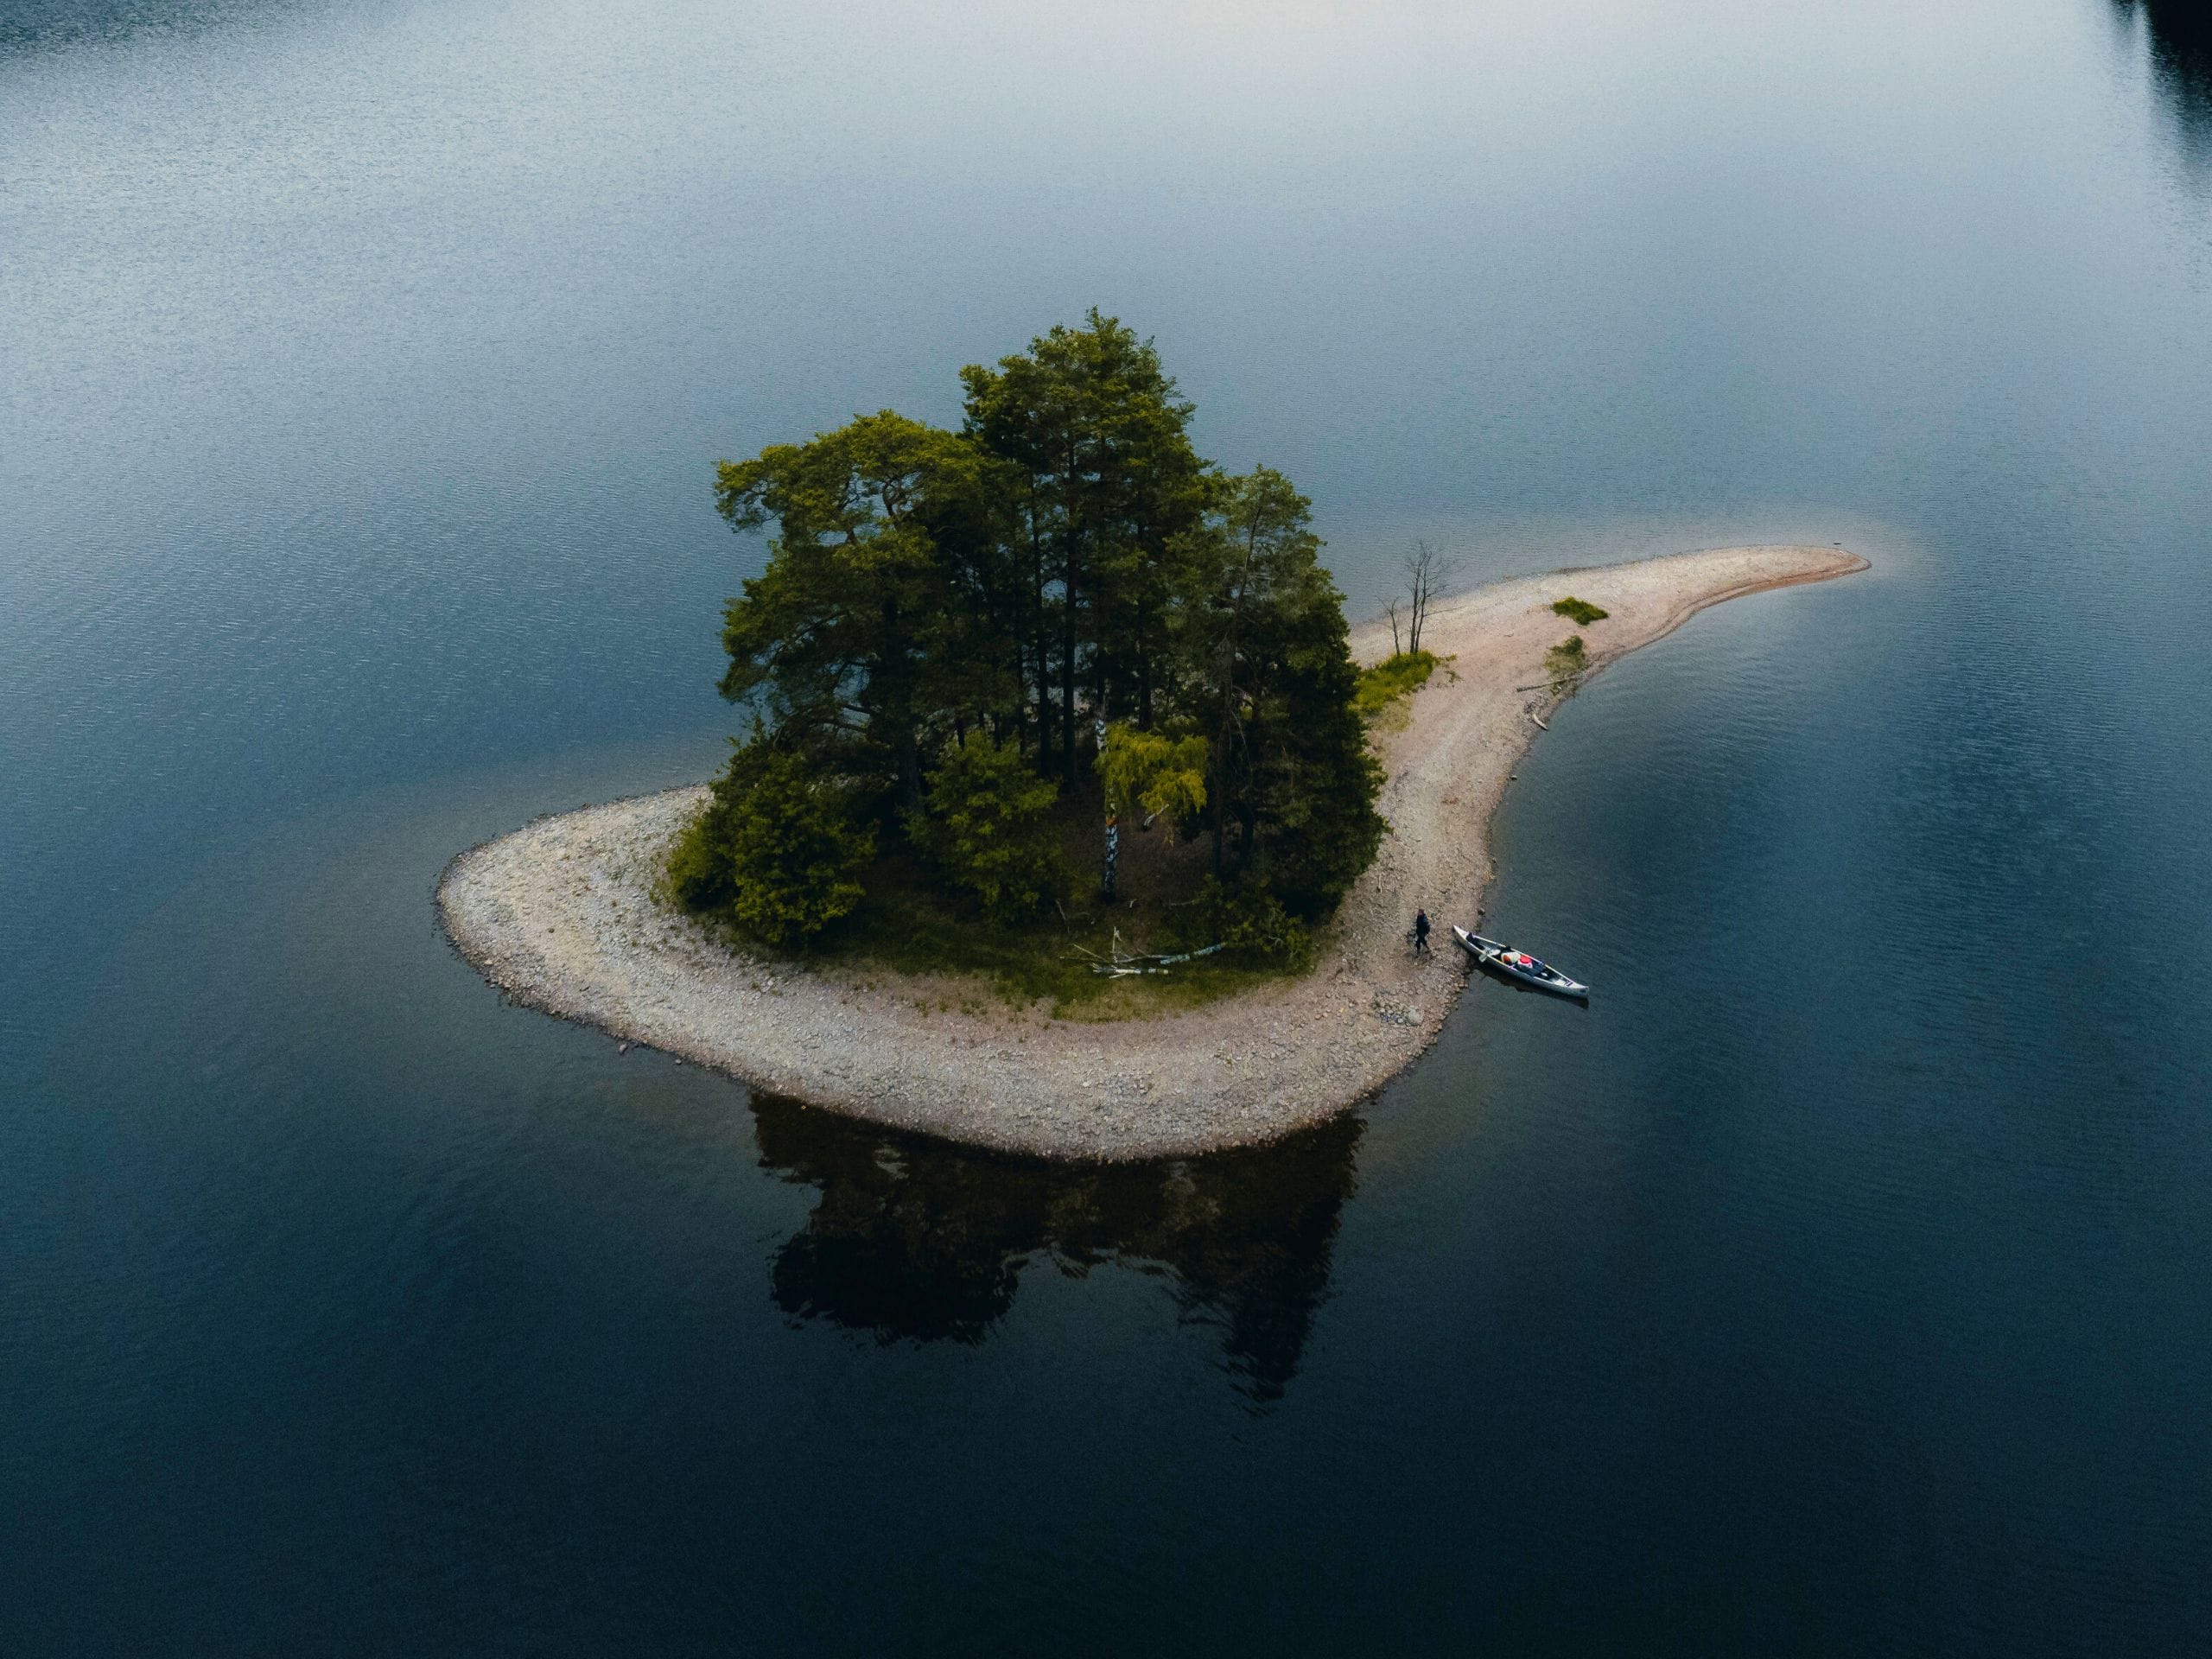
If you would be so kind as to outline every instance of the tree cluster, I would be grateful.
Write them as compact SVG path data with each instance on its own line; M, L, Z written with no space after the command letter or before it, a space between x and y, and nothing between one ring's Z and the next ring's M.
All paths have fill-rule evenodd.
M1307 502L1279 472L1228 475L1195 453L1187 431L1192 414L1149 342L1094 309L1082 327L1056 327L1022 353L963 371L965 422L952 432L886 410L718 469L716 505L734 530L768 533L768 564L726 608L722 692L753 717L702 818L671 865L677 895L780 945L803 941L852 909L868 862L894 843L1002 921L1046 904L1065 878L1052 853L1054 814L1077 798L1166 819L1171 832L1208 836L1222 889L1308 921L1328 912L1372 857L1384 827L1372 807L1381 779L1357 714L1341 596L1320 563Z

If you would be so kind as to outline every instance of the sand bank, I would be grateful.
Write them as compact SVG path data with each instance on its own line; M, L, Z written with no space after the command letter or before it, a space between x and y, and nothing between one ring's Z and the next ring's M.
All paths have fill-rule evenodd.
M1585 632L1599 664L1669 633L1703 607L1767 588L1830 578L1867 568L1859 556L1829 548L1769 547L1705 551L1509 581L1439 604L1424 643L1458 660L1412 699L1408 722L1382 742L1389 778L1379 805L1394 832L1342 906L1312 975L1189 1012L1109 1025L1049 1020L1038 1015L924 1012L914 987L740 957L650 898L666 847L706 795L689 788L551 817L463 854L447 870L437 895L451 938L473 963L515 1000L728 1072L760 1088L889 1124L1009 1151L1064 1158L1118 1160L1192 1153L1272 1139L1351 1105L1410 1062L1433 1039L1463 982L1464 969L1448 949L1425 963L1410 960L1402 938L1417 903L1441 922L1471 918L1491 874L1487 828L1512 767L1534 736L1548 694L1519 690L1543 680L1543 654L1569 632L1548 606L1571 592L1612 613ZM1355 629L1354 652L1370 661L1390 649L1386 624Z

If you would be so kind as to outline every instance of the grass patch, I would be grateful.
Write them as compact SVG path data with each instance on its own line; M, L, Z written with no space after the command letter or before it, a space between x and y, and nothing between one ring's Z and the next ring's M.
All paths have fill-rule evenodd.
M1282 976L1278 967L1214 957L1176 965L1166 973L1116 978L1094 973L1088 961L1071 953L1077 944L1107 955L1117 927L1124 951L1145 948L1147 931L1125 903L1109 912L1096 904L1069 908L1065 925L1056 913L1023 925L1001 926L958 910L887 860L876 872L867 899L816 956L823 961L878 967L906 976L969 978L994 1000L1020 1007L1046 1001L1053 1016L1089 1021L1135 1018L1201 1004ZM965 1005L969 1000L947 987L950 1005Z
M1577 684L1589 664L1582 635L1577 634L1547 652L1545 665L1555 694L1570 690Z
M1571 595L1554 602L1550 608L1556 613L1570 619L1580 626L1586 626L1608 617L1610 612Z
M1363 719L1371 721L1395 701L1415 691L1432 677L1440 661L1435 655L1426 650L1410 652L1400 652L1360 672L1353 705Z

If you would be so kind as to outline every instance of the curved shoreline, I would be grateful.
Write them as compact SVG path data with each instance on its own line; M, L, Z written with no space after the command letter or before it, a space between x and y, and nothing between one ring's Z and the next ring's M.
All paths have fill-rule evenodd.
M1464 979L1447 953L1414 963L1403 949L1405 919L1418 903L1444 920L1471 916L1491 875L1489 822L1549 696L1517 689L1543 678L1542 656L1571 626L1548 607L1571 592L1612 613L1588 635L1599 668L1672 632L1704 607L1759 591L1852 574L1868 563L1834 548L1768 547L1712 550L1513 579L1438 604L1424 642L1453 664L1412 698L1405 726L1380 742L1389 776L1378 806L1395 830L1331 924L1316 969L1303 977L1190 1010L1112 1024L1054 1021L1030 1011L928 1012L918 1001L942 987L875 972L816 970L740 956L650 898L663 850L704 798L703 785L550 817L461 854L446 868L436 893L446 931L466 958L515 1001L721 1070L761 1089L884 1123L1007 1152L1054 1158L1116 1160L1192 1154L1272 1140L1351 1106L1415 1058L1435 1038ZM1388 652L1388 626L1372 621L1353 630L1353 651L1365 661Z

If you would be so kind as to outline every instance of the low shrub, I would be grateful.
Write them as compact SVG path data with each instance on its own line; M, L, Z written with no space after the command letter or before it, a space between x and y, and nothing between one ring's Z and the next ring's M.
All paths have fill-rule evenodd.
M1359 673L1353 705L1363 719L1371 720L1398 698L1408 695L1429 680L1439 663L1435 654L1425 650L1399 653Z
M1583 637L1577 633L1562 644L1551 649L1546 655L1546 667L1555 694L1572 689L1579 681L1587 666L1587 657Z
M1230 885L1210 875L1194 897L1171 910L1167 927L1178 948L1195 950L1218 944L1228 946L1230 953L1300 971L1311 963L1314 944L1310 931L1274 898L1250 880Z
M666 881L671 895L686 908L726 918L747 935L780 950L801 948L854 908L864 893L860 879L876 856L874 831L858 814L849 791L817 777L804 762L757 737L737 749L712 786L709 805L680 837L670 857Z
M1556 613L1570 619L1580 626L1586 626L1608 617L1609 612L1580 599L1570 595L1554 603L1550 608Z

